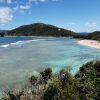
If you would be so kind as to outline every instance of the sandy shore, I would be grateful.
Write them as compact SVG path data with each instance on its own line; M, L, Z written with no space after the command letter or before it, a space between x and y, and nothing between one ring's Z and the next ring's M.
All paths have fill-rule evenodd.
M78 41L78 44L88 46L95 48L100 49L100 42L93 40L82 40Z

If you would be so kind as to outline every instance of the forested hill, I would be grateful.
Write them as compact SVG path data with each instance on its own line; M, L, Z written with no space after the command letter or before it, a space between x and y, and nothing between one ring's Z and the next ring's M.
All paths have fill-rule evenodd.
M88 39L92 39L95 40L100 41L100 31L96 31L92 33L87 36Z
M47 24L41 23L33 23L35 24L25 25L21 26L15 29L8 31L7 35L16 36L72 36L76 33L69 30L66 30L62 28L59 28L55 26Z
M100 41L100 31L97 31L90 33L86 35L87 34L83 35L79 34L75 34L74 38L77 38L88 39Z

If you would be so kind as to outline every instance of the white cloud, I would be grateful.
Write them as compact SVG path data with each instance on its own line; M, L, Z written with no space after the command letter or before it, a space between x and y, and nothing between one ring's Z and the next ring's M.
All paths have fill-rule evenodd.
M0 0L0 3L12 3L16 1L19 2L22 0ZM60 1L58 0L27 0L30 2L40 2L53 1ZM26 3L26 2L25 1L25 3Z
M49 0L47 0L29 0L29 2L45 2Z
M20 8L22 10L26 10L30 9L30 6L28 5L20 5L19 9Z
M55 1L60 1L58 0L24 0L26 1L20 0L0 0L0 4L2 5L2 3L6 5L7 7L4 6L0 7L0 24L5 24L11 21L13 17L13 12L19 12L23 13L27 11L28 14L31 14L32 12L30 10L33 5L33 3L39 4L40 3L44 3L48 1L54 2Z
M0 0L0 3L12 3L14 1L10 0Z
M0 7L0 24L5 24L11 21L13 17L12 12L13 12L11 8L7 7Z
M12 0L6 0L8 4L9 3L12 3Z
M33 2L37 3L40 2L44 2L42 3L49 1L54 1L52 2L57 1L59 0L29 0L29 2Z
M28 10L29 12L30 6L31 5L20 5L19 8L18 8L20 13L23 13Z
M89 22L85 23L85 26L90 27L96 27L97 25L97 23L95 22Z

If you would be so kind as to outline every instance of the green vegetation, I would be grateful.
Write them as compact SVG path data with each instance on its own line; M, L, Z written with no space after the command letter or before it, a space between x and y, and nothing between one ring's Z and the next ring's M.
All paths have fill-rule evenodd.
M75 38L88 39L100 41L100 31L96 31L89 34L85 35L78 34L75 34L74 37Z
M92 33L87 36L88 40L89 39L100 41L100 31L96 31Z
M100 99L99 94L100 96L100 61L95 61L97 62L93 61L95 62L89 62L81 67L79 71L75 76L75 77L79 83L78 85L78 89L80 96L81 100L85 100L83 99L88 100L99 100Z
M54 76L52 80L52 85L51 83L45 92L43 98L43 100L79 100L79 94L76 88L77 84L76 80L68 71L63 69L64 70L61 70L57 76Z
M40 72L38 77L33 75L34 76L30 77L29 81L31 85L27 89L26 87L19 91L18 90L14 91L6 91L4 96L3 96L2 100L100 100L100 61L92 61L83 65L80 69L75 76L71 75L71 73L67 70L63 69L57 74L53 74L51 68L48 68L43 71L44 72Z
M100 41L100 31L96 31L89 34L84 34L86 35L80 34L79 34L75 32L65 29L54 26L49 24L39 23L33 23L35 24L24 25L9 31L0 31L1 33L2 38L4 35L13 36L46 36L61 37L70 37L84 39L88 39ZM2 33L3 32L5 33Z
M41 23L33 23L35 24L25 25L21 26L17 28L6 32L6 35L11 36L47 36L62 37L66 37L70 36L75 38L90 39L100 41L100 31L96 31L86 35L85 33L85 35L81 34L78 34L72 31L57 27L52 25Z
M9 30L7 34L13 36L56 36L54 37L63 36L72 36L76 33L74 32L60 28L57 27L52 25L40 23L34 23L36 24L24 25L22 26L17 28L10 31Z
M4 37L5 32L4 34L4 32L0 32L0 37Z

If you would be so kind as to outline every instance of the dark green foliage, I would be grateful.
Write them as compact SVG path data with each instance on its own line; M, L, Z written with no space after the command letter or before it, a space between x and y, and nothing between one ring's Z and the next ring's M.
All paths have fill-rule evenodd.
M100 31L96 31L89 34L85 35L78 34L75 34L74 37L75 38L88 39L100 41Z
M3 32L1 32L0 35L2 37L4 37L5 33Z
M17 100L17 97L9 91L8 94L10 98L10 100Z
M76 87L76 82L71 74L67 71L63 69L63 70L60 71L59 75L53 78L53 83L49 85L49 86L45 93L44 94L43 100L79 100L78 95L78 93L75 87Z
M32 75L29 79L30 83L33 85L35 85L38 79L37 77L33 76Z
M99 94L100 96L100 61L92 61L94 62L89 62L81 67L79 72L75 75L75 78L79 81L78 88L78 92L79 90L81 100L85 100L83 99L88 100L99 100L100 99Z
M73 36L75 33L71 31L60 28L57 27L52 25L40 23L34 23L36 24L25 25L12 30L7 33L8 35L15 36L57 36L55 37L62 36Z
M80 68L79 72L75 75L75 77L73 76L67 71L63 69L60 71L58 76L54 77L53 82L48 88L44 94L43 100L100 100L100 61L93 61L89 62L85 64L81 67Z
M100 31L96 31L92 33L87 36L88 39L92 39L95 40L100 41Z
M20 100L20 98L23 94L23 92L19 92L18 94L13 93L12 91L9 91L7 92L5 97L1 99L0 100Z
M45 69L43 72L40 73L42 77L42 82L46 84L47 84L48 79L50 79L52 75L52 69L50 68Z
M31 100L32 99L26 99L32 97L36 100L100 100L100 61L92 61L85 64L81 67L80 68L79 72L74 76L72 76L70 72L68 70L62 69L59 73L55 75L55 73L53 76L51 68L48 68L44 70L44 71L40 73L40 77L37 77L33 76L30 78L30 82L32 86L33 87L35 87L36 91L35 93L33 90L35 88L31 88L31 94L28 94L28 92L24 90L24 91L19 92L18 94L14 94L14 92L10 92L8 91L7 93L9 100ZM2 100L8 100L8 99L3 98ZM19 99L22 97L24 97L24 99ZM52 82L48 82L49 79ZM41 83L42 81L42 85ZM39 87L41 88L38 88Z
M87 39L87 35L75 34L73 37L75 38L82 39Z
M63 69L62 69L59 74L60 74L59 77L60 82L61 82L62 87L63 89L66 85L67 84L73 84L73 76L67 71Z
M43 100L54 100L55 96L59 93L60 90L58 85L57 87L57 83L56 85L55 83L50 85L49 86L45 93L44 92Z

